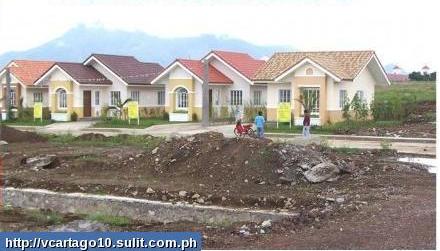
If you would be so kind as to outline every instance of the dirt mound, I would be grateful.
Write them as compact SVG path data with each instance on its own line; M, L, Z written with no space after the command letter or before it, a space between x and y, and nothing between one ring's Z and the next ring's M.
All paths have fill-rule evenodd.
M77 137L78 140L85 140L89 141L98 140L105 140L107 137L105 135L97 133L86 133L88 134L83 134Z
M47 141L47 139L33 132L31 132L21 131L1 124L0 128L1 132L0 137L0 139L5 141L9 143L28 142L30 143L43 142Z

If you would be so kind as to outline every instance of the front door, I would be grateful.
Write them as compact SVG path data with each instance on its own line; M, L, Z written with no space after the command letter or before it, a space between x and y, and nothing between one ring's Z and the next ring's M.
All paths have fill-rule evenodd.
M91 91L83 91L83 117L91 117Z

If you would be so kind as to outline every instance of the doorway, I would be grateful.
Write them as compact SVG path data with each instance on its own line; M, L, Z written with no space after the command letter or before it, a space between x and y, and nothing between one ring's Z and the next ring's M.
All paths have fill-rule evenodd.
M91 117L91 91L89 90L87 91L83 91L83 117Z

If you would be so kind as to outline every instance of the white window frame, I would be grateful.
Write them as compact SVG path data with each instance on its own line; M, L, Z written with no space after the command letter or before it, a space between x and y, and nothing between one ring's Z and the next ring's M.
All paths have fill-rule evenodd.
M362 90L358 90L357 89L356 94L361 101L364 102L365 100L364 91Z
M340 89L339 92L339 107L342 109L347 101L348 100L348 96L347 91L346 89Z
M243 105L243 90L231 90L230 93L230 99L231 97L230 104L233 106L239 106Z
M312 106L311 111L309 111L311 115L319 115L320 105L320 99L319 101L320 95L320 88L318 87L302 87L301 89L300 87L301 95L304 95L304 91L307 91L308 94L306 95L310 95L317 94L317 98L315 99L315 103L313 107ZM306 97L303 97L304 101L305 103L306 101ZM308 107L311 105L309 104L304 104ZM308 100L310 100L309 98Z
M99 106L100 104L100 90L99 92L98 90L94 92L95 98L95 106Z
M140 91L138 90L132 90L130 94L131 100L136 101L139 103L140 101Z
M16 90L12 88L11 87L9 94L9 98L10 104L11 106L15 106L16 104Z
M67 110L67 91L64 89L58 89L56 93L57 93L57 106L59 110Z
M188 110L188 91L186 88L180 87L178 88L177 88L175 92L176 94L176 110Z
M287 103L285 102L290 103L291 101L291 90L289 89L279 89L278 94L278 103Z
M165 91L163 90L159 91L157 93L157 104L160 105L165 105Z
M262 90L254 90L253 95L253 104L256 105L262 105Z
M43 94L40 90L40 92L33 92L33 102L35 103L39 102L43 102Z
M121 102L121 92L119 91L111 91L110 94L110 102L111 106L116 106L118 103L118 101Z

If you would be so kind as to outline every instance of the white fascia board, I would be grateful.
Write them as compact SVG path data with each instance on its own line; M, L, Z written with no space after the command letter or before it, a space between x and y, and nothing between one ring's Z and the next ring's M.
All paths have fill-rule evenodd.
M341 79L330 72L326 69L321 66L312 60L308 58L306 58L304 59L276 78L275 79L274 81L277 82L303 65L307 63L308 63L322 71L331 77L337 82L340 82L341 80Z
M376 53L374 53L367 62L357 74L353 80L353 82L359 77L360 73L364 71L365 69L369 64L373 59L375 61L377 66L380 70L388 85L391 85L391 83L389 79L380 62L375 54Z
M237 70L233 67L218 56L213 52L212 52L206 56L206 57L202 59L202 62L209 60L213 57L218 60L225 65L230 69L237 74L247 82L251 85L253 85L253 82Z
M34 85L38 85L42 80L51 74L52 74L52 72L56 70L60 70L61 72L67 76L75 83L79 85L80 85L75 79L60 67L59 66L55 64L52 68L48 71L34 83Z
M88 60L83 63L83 65L87 65L93 60L100 64L102 66L108 71L115 77L117 78L123 83L127 86L128 86L128 83L125 81L119 76L110 69L104 64L98 60L98 59L93 56L91 56Z
M202 83L204 82L200 79L200 78L187 68L179 62L177 61L176 61L172 64L164 71L154 79L151 82L151 84L155 84L158 81L163 77L168 74L169 74L170 71L174 70L174 68L178 66L185 70L187 72L196 79Z

